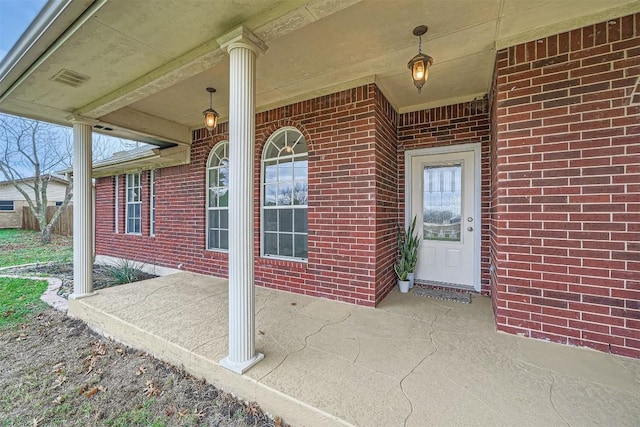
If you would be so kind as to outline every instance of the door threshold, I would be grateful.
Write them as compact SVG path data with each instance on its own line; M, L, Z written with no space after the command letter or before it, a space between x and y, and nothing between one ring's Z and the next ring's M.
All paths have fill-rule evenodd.
M416 279L415 284L436 289L440 289L453 291L466 292L477 292L473 286L464 285L446 282L431 281L425 280L420 280Z

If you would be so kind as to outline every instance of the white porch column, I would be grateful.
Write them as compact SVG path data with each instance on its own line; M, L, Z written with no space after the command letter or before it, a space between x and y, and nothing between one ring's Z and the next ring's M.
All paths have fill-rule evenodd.
M92 125L75 119L73 123L73 240L74 289L71 298L80 298L93 294L93 252L94 244L92 174Z
M220 45L228 50L230 57L229 128L229 312L229 355L219 362L222 366L241 375L265 356L255 351L255 301L254 278L254 197L253 188L255 144L255 66L257 54L265 50L263 43L247 30L241 27L221 39Z

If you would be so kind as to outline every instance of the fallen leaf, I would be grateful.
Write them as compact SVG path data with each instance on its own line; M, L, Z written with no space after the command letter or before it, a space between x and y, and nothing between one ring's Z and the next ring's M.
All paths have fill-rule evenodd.
M143 390L143 391L147 396L148 397L155 396L159 394L159 389L153 384L152 380L147 380L147 385Z
M258 331L259 335L266 335L264 334L266 333L261 330Z
M254 416L258 414L260 410L260 408L257 402L250 402L248 405L247 411L250 415Z
M275 426L278 427L282 427L283 425L282 419L280 417L276 417L274 420Z
M291 302L292 307L293 306L296 306L298 304L295 302Z
M93 387L92 389L86 392L86 396L89 398L91 397L98 392L99 388L97 387Z
M55 365L54 366L52 371L51 372L56 374L60 374L65 366L66 366L66 362L64 361L62 361Z
M62 375L58 375L57 379L56 377L56 381L54 384L52 388L54 389L61 386L63 383L67 381L67 377Z
M53 403L59 405L63 403L64 401L64 397L62 396L57 396L53 401Z
M139 376L145 373L146 373L146 368L143 366L139 366L136 372L136 375Z

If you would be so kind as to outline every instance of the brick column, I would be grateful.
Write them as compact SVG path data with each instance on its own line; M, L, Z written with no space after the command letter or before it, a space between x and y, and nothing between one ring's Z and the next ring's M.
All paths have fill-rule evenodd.
M228 35L221 45L228 50L230 57L229 148L230 175L229 184L229 355L220 362L222 366L234 372L241 374L263 359L264 355L255 351L255 307L253 238L254 234L253 199L253 167L255 139L255 64L257 54L264 51L262 43L246 29L240 28Z

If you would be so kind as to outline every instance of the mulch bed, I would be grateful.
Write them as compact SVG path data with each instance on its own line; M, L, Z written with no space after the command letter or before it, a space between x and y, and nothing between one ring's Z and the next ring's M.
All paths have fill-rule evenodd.
M35 265L15 268L3 270L1 274L27 276L40 276L53 277L61 279L62 285L58 291L58 295L67 298L73 291L73 263L44 263ZM94 290L97 290L113 286L113 278L107 271L105 266L94 263L93 270L93 274ZM145 280L154 278L159 276L139 271L138 276L138 280Z

